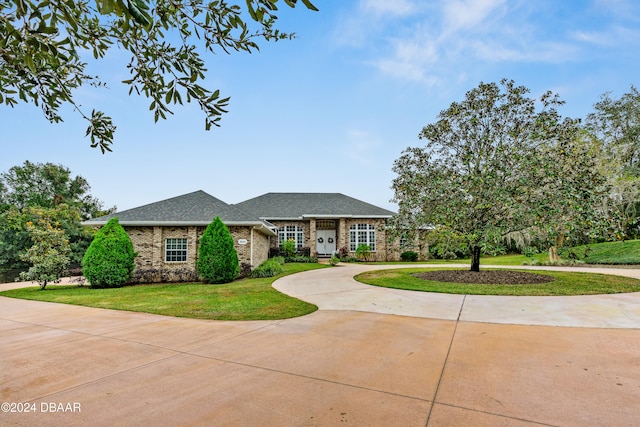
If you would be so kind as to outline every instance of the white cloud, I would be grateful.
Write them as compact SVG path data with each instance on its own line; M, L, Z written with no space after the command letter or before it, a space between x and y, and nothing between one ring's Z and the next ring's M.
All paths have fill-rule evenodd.
M460 29L467 29L475 27L479 25L501 6L505 3L505 0L460 0L450 1L444 1L443 11L444 27L449 31L454 31Z

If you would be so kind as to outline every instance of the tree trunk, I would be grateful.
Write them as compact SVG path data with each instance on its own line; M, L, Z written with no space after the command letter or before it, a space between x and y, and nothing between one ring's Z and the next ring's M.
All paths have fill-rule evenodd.
M479 246L474 246L472 249L472 260L471 267L470 271L477 272L481 271L480 270L480 257L481 247Z
M552 264L556 264L560 262L560 258L558 254L558 248L562 247L564 242L564 233L560 232L556 238L556 245L549 248L549 253L550 263Z

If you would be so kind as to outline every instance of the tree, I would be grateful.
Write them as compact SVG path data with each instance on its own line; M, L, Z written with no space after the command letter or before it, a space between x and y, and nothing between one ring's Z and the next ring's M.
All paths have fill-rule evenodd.
M119 287L123 285L131 278L135 265L135 258L137 254L134 251L132 242L124 229L119 223L117 218L111 218L97 233L86 252L82 261L83 275L90 283L93 288Z
M33 163L26 160L23 165L11 167L8 171L0 174L0 190L2 190L2 200L5 204L5 208L12 206L18 209L35 206L43 208L54 208L58 205L65 204L78 209L82 220L104 215L114 211L115 207L105 210L101 202L89 194L90 186L87 180L80 175L73 177L71 171L62 165L58 165L51 163Z
M93 237L93 232L89 229L81 226L80 221L112 212L115 208L105 209L99 200L90 195L90 187L86 179L81 176L72 176L71 171L63 166L50 163L34 163L27 161L22 165L10 168L7 172L0 173L0 268L26 268L27 266L21 257L33 243L25 226L29 222L35 223L43 213L59 223L69 241L72 251L70 258L72 264L79 265L85 252Z
M200 240L200 244L197 263L197 270L202 280L208 283L228 283L234 280L239 275L239 263L236 251L234 247L234 241L228 229L218 216L206 228Z
M183 100L197 102L205 115L205 129L216 126L230 99L223 98L218 90L211 90L201 86L206 70L201 51L213 53L236 51L252 52L259 49L256 39L268 41L292 38L293 34L284 33L273 27L277 19L278 0L246 0L246 7L225 1L125 0L70 1L52 0L41 2L30 0L6 0L0 4L0 102L12 107L20 102L32 103L42 108L45 118L52 122L63 121L59 111L62 105L69 104L89 123L86 134L91 139L91 146L110 151L115 127L110 117L94 109L90 113L74 102L74 91L85 85L106 86L99 78L86 73L87 64L83 54L90 55L99 62L113 46L127 51L131 56L127 67L131 77L122 82L130 86L129 93L142 94L151 100L150 108L156 121L171 113L168 105L182 104ZM308 9L317 10L309 0L300 0ZM294 8L298 0L282 0L287 6ZM258 28L249 28L252 23Z
M56 224L56 227L63 231L71 250L69 255L70 263L74 265L79 265L86 250L93 238L93 233L91 229L80 225L80 214L78 210L61 203L54 208L27 207L22 209L10 207L7 211L0 213L0 268L15 269L24 269L28 267L28 263L23 260L23 256L31 246L35 243L29 230L29 224L37 224L43 218L50 218L51 222Z
M565 195L577 190L580 184L561 173L567 165L559 154L575 143L580 128L577 120L562 118L556 110L563 103L549 91L540 98L541 109L535 99L526 96L530 90L504 78L500 83L483 83L466 94L465 100L453 103L439 114L436 122L425 126L418 137L427 141L424 148L407 148L394 164L393 170L397 175L393 182L394 199L399 205L399 212L392 222L392 230L416 233L429 227L448 230L464 238L472 254L471 271L479 271L481 249L485 246L494 244L514 232L551 230L562 214L558 207L567 202ZM575 163L580 169L576 174L582 173L584 165Z
M55 282L65 275L70 261L69 256L71 250L68 241L65 236L64 230L59 228L59 224L50 217L46 215L42 215L36 223L30 222L27 223L27 231L34 244L21 256L22 260L31 264L31 266L28 271L20 273L20 278L25 281L37 281L43 291L49 282Z
M603 174L609 177L609 183L611 190L609 201L610 207L619 213L626 229L626 234L634 237L639 234L640 220L639 216L640 208L640 92L632 85L630 91L624 94L618 99L612 99L609 93L603 94L600 99L594 106L594 112L588 115L586 122L586 128L590 134L601 146L601 153L599 157L602 161L601 167Z

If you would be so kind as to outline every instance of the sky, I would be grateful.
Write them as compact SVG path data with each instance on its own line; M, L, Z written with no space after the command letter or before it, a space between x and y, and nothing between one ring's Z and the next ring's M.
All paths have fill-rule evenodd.
M108 84L108 88L83 87L75 94L76 100L87 112L94 108L111 115L117 128L112 153L101 154L84 136L87 125L70 107L63 110L64 123L50 124L35 105L0 106L0 173L25 162L61 164L90 183L91 195L120 211L202 189L227 203L237 203L270 192L339 192L387 209L397 210L392 200L393 163L406 148L422 146L417 134L453 102L463 101L466 92L485 82L497 82L505 77L529 88L532 98L551 90L567 103L559 110L565 116L584 119L604 92L616 99L640 83L640 1L631 0L313 0L320 12L281 6L277 28L297 35L293 41L262 42L260 52L205 55L208 73L204 85L231 97L229 112L223 116L220 128L204 129L204 115L196 105L177 106L167 120L155 123L146 98L128 95L128 87L120 82L128 77L126 52L114 51L89 70Z

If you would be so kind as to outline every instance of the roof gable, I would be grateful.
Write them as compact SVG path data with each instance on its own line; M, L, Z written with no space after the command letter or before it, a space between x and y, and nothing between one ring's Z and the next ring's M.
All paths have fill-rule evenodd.
M267 193L262 195L234 205L246 212L266 220L285 219L299 219L305 217L349 217L388 218L396 214L390 211L340 193Z

